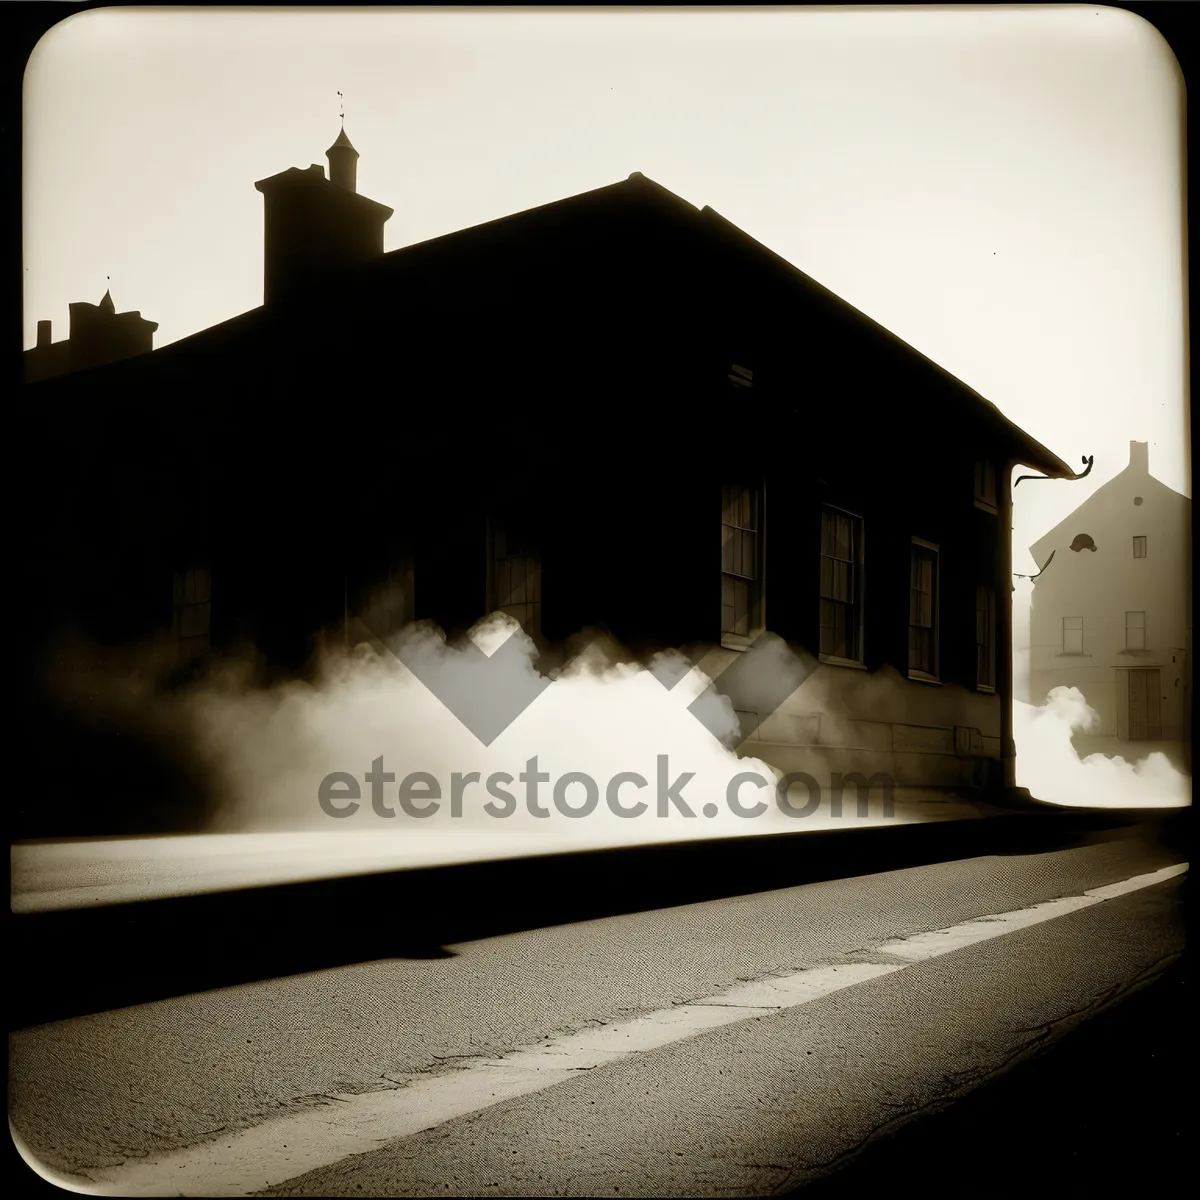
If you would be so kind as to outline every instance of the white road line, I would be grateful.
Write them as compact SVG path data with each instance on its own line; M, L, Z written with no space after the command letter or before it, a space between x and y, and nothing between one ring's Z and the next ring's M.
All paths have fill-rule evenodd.
M991 916L960 924L950 928L916 935L879 946L876 951L911 963L920 962L1019 929L1028 927L1170 879L1187 871L1187 864L1178 864L1152 873L1135 877L1104 887L1089 890L1078 896L1061 898L1012 912Z
M744 983L719 995L522 1047L494 1059L480 1058L442 1076L418 1075L400 1089L356 1095L334 1094L329 1105L276 1119L227 1138L195 1146L154 1159L141 1159L83 1177L55 1175L52 1182L86 1194L132 1196L243 1196L505 1101L546 1089L590 1069L701 1034L708 1029L789 1009L945 953L1047 921L1185 874L1189 865L1180 864L1073 896L889 942L871 952L903 960L896 963L843 963Z

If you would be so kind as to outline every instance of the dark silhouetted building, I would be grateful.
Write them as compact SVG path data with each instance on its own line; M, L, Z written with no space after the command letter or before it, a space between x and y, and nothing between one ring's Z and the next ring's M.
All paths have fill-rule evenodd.
M666 647L699 647L714 672L768 629L819 663L809 682L758 727L747 750L787 769L888 770L898 784L967 785L1012 780L1010 482L1016 463L1062 478L1074 473L971 389L713 211L695 207L643 175L385 255L382 229L392 210L355 192L355 152L344 135L329 149L330 178L316 165L259 181L266 205L264 305L146 355L38 384L28 403L56 429L63 487L53 492L31 569L38 575L41 632L70 627L107 643L174 635L186 655L248 643L282 669L301 668L323 638L386 637L408 621L427 618L454 635L501 608L543 643L560 645L583 629L604 630L638 657Z
M144 318L137 311L117 313L110 291L106 292L98 305L78 301L69 305L69 335L65 341L52 341L52 321L38 321L36 346L24 352L25 378L30 383L149 353L153 347L153 336L158 324Z

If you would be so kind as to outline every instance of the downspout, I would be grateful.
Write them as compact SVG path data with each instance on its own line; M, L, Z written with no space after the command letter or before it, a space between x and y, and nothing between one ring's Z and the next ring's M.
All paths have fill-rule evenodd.
M1008 792L1016 789L1016 747L1013 735L1013 666L1012 595L1015 590L1012 568L1013 493L1022 480L1055 478L1043 475L1021 475L1010 486L1003 488L1000 500L1000 529L1008 529L1008 536L997 538L998 579L1009 578L1010 588L1001 588L1002 619L998 623L998 632L1004 644L998 651L998 682L1002 698L1001 709L1001 747L1003 787ZM1085 470L1065 478L1076 480L1086 477L1093 467L1094 455L1081 458ZM1010 460L1006 465L1006 474L1010 474L1016 463ZM1050 564L1053 553L1039 571L1039 576Z
M1012 493L1015 485L1000 488L999 529L1008 531L1006 535L996 538L997 580L1009 579L1011 585L1007 588L999 587L1001 611L997 623L997 683L1001 698L1001 745L1002 787L1006 791L1016 788L1016 749L1013 734L1013 664L1012 596L1016 586L1012 582L1012 548L1013 516ZM1015 463L1010 460L1005 465L1005 474L1009 479Z

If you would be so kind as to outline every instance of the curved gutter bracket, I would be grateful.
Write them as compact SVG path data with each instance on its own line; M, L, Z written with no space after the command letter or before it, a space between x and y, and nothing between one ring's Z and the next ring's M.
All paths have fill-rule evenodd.
M1050 555L1037 574L1031 575L1014 574L1014 578L1028 579L1032 581L1037 579L1048 568L1056 553L1055 549Z
M1092 469L1094 461L1094 456L1084 456L1081 460L1085 467L1083 471L1074 474L1066 478L1070 481L1078 480L1087 476ZM1029 479L1034 480L1055 478L1047 475L1022 475L1015 480L1013 484L1014 489L1023 480Z

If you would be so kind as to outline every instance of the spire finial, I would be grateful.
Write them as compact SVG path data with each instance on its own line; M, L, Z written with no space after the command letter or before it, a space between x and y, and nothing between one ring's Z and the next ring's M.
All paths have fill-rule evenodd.
M344 119L345 115L344 110L344 98L343 94L340 90L336 93L339 97L339 116L344 128Z

